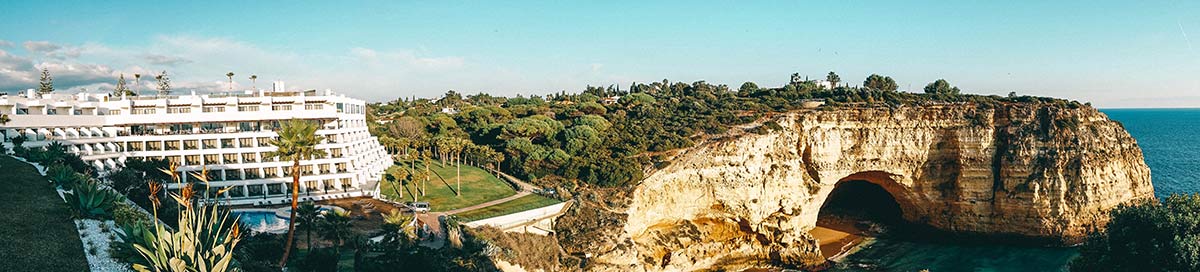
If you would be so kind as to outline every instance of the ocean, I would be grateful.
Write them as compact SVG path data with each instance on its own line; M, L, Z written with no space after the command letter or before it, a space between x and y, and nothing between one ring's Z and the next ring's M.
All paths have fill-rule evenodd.
M842 260L842 264L829 271L918 271L925 269L932 271L1065 271L1070 260L1078 254L1075 248L1058 248L964 244L946 244L879 239L874 238L874 242ZM1112 119L1121 122L1142 148L1146 163L1150 167L1156 197L1163 198L1171 194L1200 192L1200 109L1102 109Z

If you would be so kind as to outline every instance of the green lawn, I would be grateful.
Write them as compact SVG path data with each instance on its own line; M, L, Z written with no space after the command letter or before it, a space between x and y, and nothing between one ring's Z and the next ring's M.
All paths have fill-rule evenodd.
M464 219L464 221L471 221L509 214L552 205L560 203L558 200L534 194L530 194L513 200L496 205L479 209L456 214L458 216Z
M0 219L0 261L0 271L88 271L88 267L82 244L72 218L72 211L61 199L45 178L41 176L32 166L7 156L0 155L0 197L6 205Z
M435 162L430 165L430 170L436 173L425 186L428 190L425 196L417 195L417 201L430 202L432 212L452 210L507 197L516 194L515 190L506 182L489 173L483 169L463 164L461 169L462 175L462 196L456 196L454 190L456 189L455 168L452 164L448 163L444 167L439 163ZM400 202L413 201L412 193L417 192L416 183L410 184L406 189L399 182L393 182L385 180L379 188L383 195L389 199ZM407 164L398 164L391 167L408 167ZM417 163L417 168L423 168L423 164ZM398 196L397 191L402 191L403 197Z

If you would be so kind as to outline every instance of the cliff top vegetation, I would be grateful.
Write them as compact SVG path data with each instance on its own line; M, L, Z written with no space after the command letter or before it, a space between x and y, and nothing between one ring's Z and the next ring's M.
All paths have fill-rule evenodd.
M935 81L926 86L923 93L898 92L895 82L889 77L873 75L863 82L863 87L837 86L838 76L831 72L827 82L797 80L776 88L761 88L752 82L746 82L735 90L724 84L669 82L635 83L624 89L614 86L588 87L579 93L564 92L542 96L497 97L484 93L466 96L451 90L438 99L401 99L369 105L368 117L372 134L380 136L382 143L395 153L423 152L427 154L444 154L447 149L463 153L465 159L480 165L498 165L500 170L545 186L571 190L582 183L606 187L618 186L639 180L652 169L665 166L668 162L665 152L691 146L706 135L723 134L732 127L753 122L769 114L803 109L812 102L823 102L819 109L831 109L847 107L893 107L964 103L985 107L993 107L1007 103L1047 103L1066 108L1082 107L1081 103L1052 98L1021 96L1011 93L1007 96L964 94L944 80Z

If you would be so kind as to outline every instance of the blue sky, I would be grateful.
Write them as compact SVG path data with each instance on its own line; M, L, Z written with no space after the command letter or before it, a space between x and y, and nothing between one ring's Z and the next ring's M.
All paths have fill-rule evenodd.
M337 90L373 101L410 96L433 96L452 89L467 93L487 92L505 95L577 91L588 85L628 85L632 81L705 81L736 86L751 80L762 86L779 86L794 72L819 78L832 69L854 84L873 72L894 77L904 89L918 90L925 84L941 77L971 93L1006 94L1010 91L1090 101L1101 107L1200 107L1200 57L1188 35L1190 30L1200 36L1200 1L938 1L897 3L876 1L685 2L607 1L568 2L482 1L432 1L425 3L390 1L341 3L332 1L292 2L157 1L110 3L87 1L6 1L0 24L0 90L9 91L33 87L38 69L49 68L63 88L110 89L116 75L169 71L179 89L220 90L228 87L224 73L235 72L236 87L249 87L248 74L259 75L258 88L283 79L292 88Z

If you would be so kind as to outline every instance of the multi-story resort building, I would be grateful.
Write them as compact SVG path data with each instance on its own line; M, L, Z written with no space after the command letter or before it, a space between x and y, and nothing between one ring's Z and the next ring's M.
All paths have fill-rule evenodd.
M290 202L291 162L276 160L266 155L277 148L269 144L281 122L294 118L318 122L322 128L316 132L325 138L316 148L325 150L327 157L301 162L300 198L314 200L375 195L382 173L392 162L376 138L370 135L366 126L364 101L327 91L252 91L202 95L113 97L107 94L54 94L40 95L31 90L18 94L0 96L0 113L10 115L11 122L0 124L4 148L12 148L12 138L23 134L26 138L25 147L37 147L58 141L100 171L105 172L121 167L124 161L133 158L151 158L164 159L178 166L184 183L169 183L167 189L177 189L196 179L189 176L204 168L208 169L211 189L228 189L220 196L209 196L210 200L237 205L245 204L260 205Z

